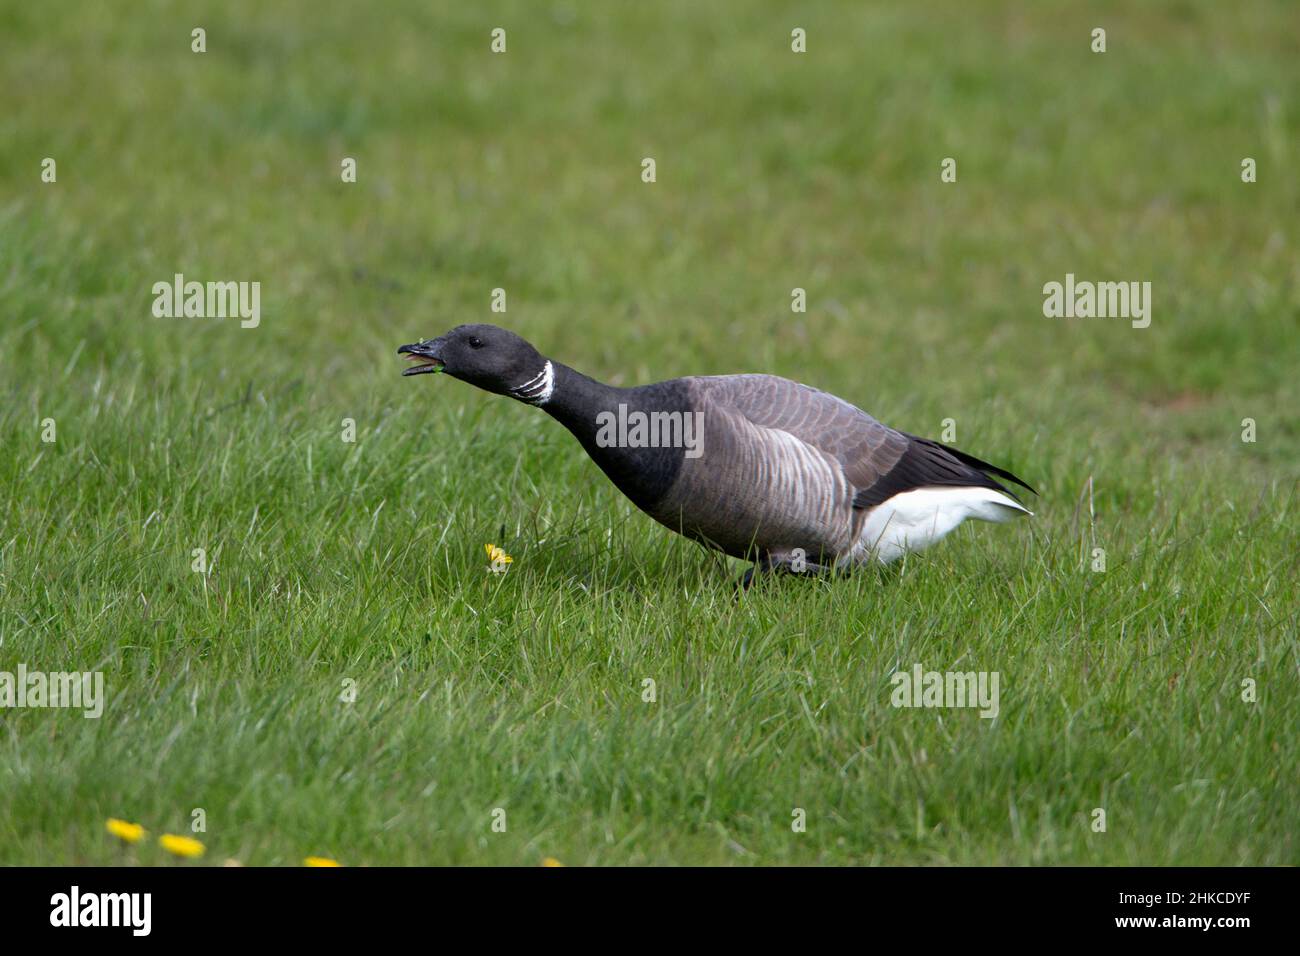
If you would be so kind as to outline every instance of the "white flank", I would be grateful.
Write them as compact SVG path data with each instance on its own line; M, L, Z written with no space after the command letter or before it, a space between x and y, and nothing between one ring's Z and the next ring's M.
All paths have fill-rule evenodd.
M758 470L754 480L758 487L765 489L767 500L781 503L780 510L787 515L800 516L803 522L811 522L829 534L841 519L835 504L850 494L840 466L819 450L783 429L756 427L762 433L762 442L754 445L761 450L754 458L753 466ZM766 515L762 525L780 525L780 515Z
M1033 514L1007 495L993 489L978 487L960 487L952 488L930 487L905 492L891 497L872 510L868 516L861 535L852 552L854 560L874 559L886 564L909 551L920 550L941 539L968 518L993 522L1007 522L1018 516Z

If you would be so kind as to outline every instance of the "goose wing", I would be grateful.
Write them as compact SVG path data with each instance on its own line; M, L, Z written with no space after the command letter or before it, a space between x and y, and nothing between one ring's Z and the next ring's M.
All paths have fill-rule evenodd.
M891 429L852 404L826 392L781 377L755 374L695 378L693 382L707 405L716 404L742 416L760 428L781 431L826 456L838 465L846 484L852 489L852 508L859 510L871 509L894 495L917 488L940 486L985 487L1016 496L995 479L1000 477L1034 490L1010 473L943 444Z

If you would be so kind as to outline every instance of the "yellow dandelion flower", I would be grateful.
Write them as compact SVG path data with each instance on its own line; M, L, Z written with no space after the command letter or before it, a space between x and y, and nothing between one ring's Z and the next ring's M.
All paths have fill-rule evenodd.
M565 867L565 864L552 857L546 857L542 859L540 866L544 867Z
M303 861L304 866L311 867L341 867L342 864L332 859L314 856L308 856Z
M146 832L140 824L132 823L116 818L109 818L106 822L106 830L111 834L128 843L137 843Z
M487 553L487 569L495 574L506 574L508 564L515 560L496 545L484 545L484 549Z
M186 858L196 858L202 856L205 851L204 844L195 839L171 834L164 834L158 838L160 846L169 853Z

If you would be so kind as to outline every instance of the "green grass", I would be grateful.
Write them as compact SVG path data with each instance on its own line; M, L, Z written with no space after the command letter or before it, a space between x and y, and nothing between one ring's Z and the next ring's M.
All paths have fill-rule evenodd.
M152 4L128 17L102 4L0 6L0 599L0 669L103 670L110 700L99 721L55 710L0 710L0 864L160 862L157 847L120 848L102 829L110 815L185 834L195 807L207 811L207 860L286 865L319 853L353 864L726 863L1295 864L1300 858L1297 613L1300 297L1297 266L1300 20L1293 3L697 4L404 4L381 14L350 4ZM771 371L834 391L896 427L936 437L952 417L958 446L1011 468L1042 491L1032 523L967 527L900 569L837 581L774 580L733 601L740 566L666 533L628 503L545 415L446 379L400 379L395 346L467 321L500 321L566 364L621 385L691 374ZM1067 274L1154 283L1153 324L1044 318L1041 287ZM262 323L151 317L151 285L173 275L262 282ZM889 676L919 662L929 669L998 671L1001 714L892 708ZM504 577L486 573L485 542L514 555ZM487 52L493 26L508 28L508 54ZM792 27L808 29L809 53L788 52ZM358 158L359 182L339 182L341 157ZM508 314L488 312L491 288L508 290ZM1259 182L1239 182L1241 157L1258 160ZM958 158L958 183L939 183L944 156ZM207 27L208 53L189 52L193 26ZM657 158L658 183L640 182L641 157ZM1108 28L1108 53L1088 52L1096 25ZM808 289L808 313L789 311L794 286ZM190 570L198 547L216 560L207 575ZM40 183L44 156L57 158L58 183ZM792 809L807 810L807 832L791 832Z

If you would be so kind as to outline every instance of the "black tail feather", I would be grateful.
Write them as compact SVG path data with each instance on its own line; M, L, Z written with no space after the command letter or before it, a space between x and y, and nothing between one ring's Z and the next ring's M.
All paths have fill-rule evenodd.
M1037 494L1036 490L1011 473L958 450L927 439L902 433L908 440L908 446L892 467L869 486L858 490L854 495L853 507L860 510L875 507L895 495L915 489L929 487L986 487L1004 493L1016 501L1020 500L1016 493L999 482L998 476Z
M908 435L915 441L920 441L940 447L963 463L986 474L993 475L1012 482L1024 488L1036 496L1039 494L1033 487L1012 473L975 457L960 450L928 439L923 439Z

